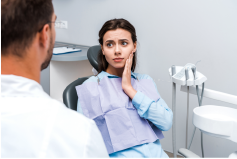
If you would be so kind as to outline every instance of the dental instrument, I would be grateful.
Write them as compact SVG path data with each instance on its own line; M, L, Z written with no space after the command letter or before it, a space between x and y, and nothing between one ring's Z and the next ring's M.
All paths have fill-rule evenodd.
M199 158L199 156L189 150L191 146L195 132L197 127L201 132L201 143L202 157L204 157L203 142L203 133L213 136L230 140L237 143L237 109L225 107L225 106L208 105L202 106L202 100L204 96L213 99L237 105L237 96L208 89L204 89L205 85L204 82L208 79L204 75L196 71L196 66L192 64L187 64L183 67L173 65L169 72L172 77L172 83L176 88L176 83L181 85L181 91L197 95L198 99L199 107L194 108L193 113L193 123L195 127L192 136L188 149L180 148L178 151L181 155L187 158ZM175 130L173 130L173 149L174 157L177 157L176 152L176 137ZM237 158L237 150L229 155L229 158ZM187 95L187 104L189 108L189 95ZM176 102L177 101L172 101L173 107L175 107ZM186 148L187 146L187 128L186 130ZM175 70L179 73L172 73L171 70ZM176 113L174 109L173 112L175 117ZM202 83L202 87L200 89L199 87ZM175 92L173 92L173 97L175 96ZM188 118L188 111L187 113L187 120ZM171 99L176 100L176 98ZM175 124L173 128L175 128ZM201 92L201 94L198 93Z
M202 102L203 92L202 90L201 98L200 100L199 93L198 85L202 84L203 85L202 89L204 90L204 83L207 79L204 75L199 72L196 71L196 66L193 64L187 63L184 67L180 66L175 66L173 65L169 70L169 72L172 78L172 100L173 120L172 133L173 149L173 153L175 158L177 157L176 150L176 84L178 84L182 86L186 86L187 88L187 108L186 127L186 148L190 149L195 132L196 127L194 129L192 137L192 140L190 141L189 148L188 145L188 125L189 105L189 86L193 86L192 85L196 86L196 94L197 92L199 106L200 106ZM201 145L202 153L202 154L204 158L203 145L203 141ZM202 134L201 137L202 139Z

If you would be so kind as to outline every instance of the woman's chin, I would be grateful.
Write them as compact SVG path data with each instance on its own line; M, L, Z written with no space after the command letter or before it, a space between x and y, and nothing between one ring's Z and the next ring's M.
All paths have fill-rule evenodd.
M118 65L113 65L113 67L117 69L121 69L124 68L124 64L116 64Z

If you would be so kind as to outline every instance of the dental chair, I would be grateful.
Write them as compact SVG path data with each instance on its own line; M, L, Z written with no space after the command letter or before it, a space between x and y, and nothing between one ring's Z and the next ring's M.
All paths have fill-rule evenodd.
M83 77L76 80L71 83L67 86L63 92L63 103L69 108L73 110L77 111L77 106L78 98L75 87L79 85L80 85L91 76L87 76L89 77ZM101 51L101 47L100 45L96 45L89 48L87 52L87 56L90 63L96 70L97 72L98 70L98 64L97 59L100 49Z

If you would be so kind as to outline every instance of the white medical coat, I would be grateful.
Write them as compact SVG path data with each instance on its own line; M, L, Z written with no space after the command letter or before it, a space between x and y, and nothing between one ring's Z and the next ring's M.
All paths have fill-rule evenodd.
M109 157L101 135L94 121L89 119L75 111L69 109L59 101L53 99L47 94L43 90L40 84L35 81L23 77L12 75L1 75L1 158L10 157L14 158L19 157L23 158L28 157L73 157L77 158L82 157Z

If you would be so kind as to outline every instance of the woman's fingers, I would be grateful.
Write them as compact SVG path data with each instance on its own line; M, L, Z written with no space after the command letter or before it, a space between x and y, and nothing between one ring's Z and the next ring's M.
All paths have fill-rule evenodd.
M128 73L129 76L131 74L131 70L133 58L133 53L131 53L126 61L125 65L124 72Z
M131 70L133 58L133 54L132 52L129 56L129 73Z
M126 72L129 73L129 69L130 61L130 55L128 59L127 58L126 67Z
M129 67L128 59L127 58L125 65L125 69L124 71L127 75L128 71L128 65Z
M130 63L130 59L128 59L127 70L128 74L129 73Z

